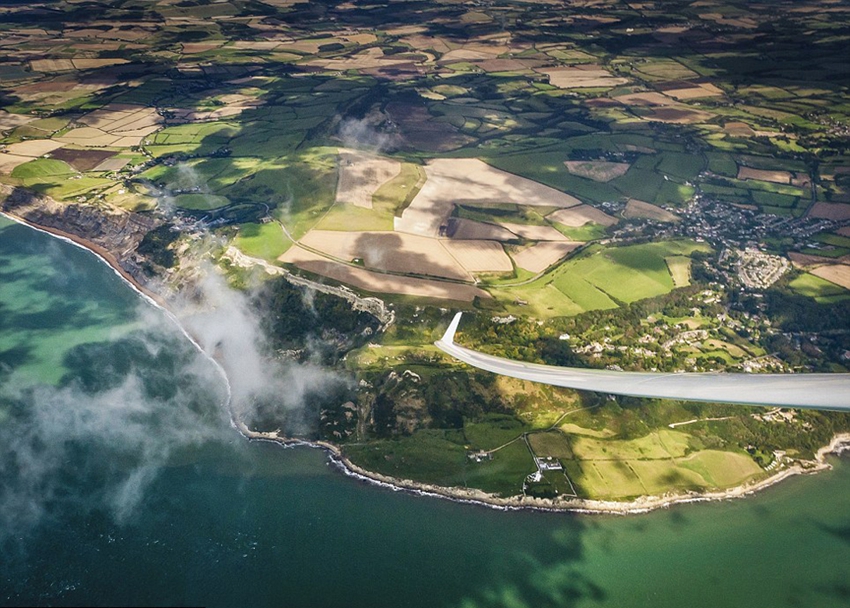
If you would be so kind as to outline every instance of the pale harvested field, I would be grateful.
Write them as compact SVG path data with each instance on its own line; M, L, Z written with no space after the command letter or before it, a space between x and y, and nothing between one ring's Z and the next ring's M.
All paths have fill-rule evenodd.
M313 65L336 71L367 69L391 65L406 63L410 63L410 59L394 59L390 57L385 57L382 49L377 47L373 47L362 52L352 56L341 59L317 59L308 61L306 65Z
M793 175L789 171L773 170L766 170L754 169L749 167L739 166L738 179L751 179L782 184L790 184Z
M84 58L80 59L72 59L74 67L80 70L95 69L116 65L124 64L128 63L128 60L120 58L91 58L89 59Z
M120 137L111 145L117 147L123 147L127 148L137 146L141 144L143 137L139 136L126 136Z
M280 46L277 50L289 50L309 54L314 54L318 52L320 46L330 44L343 42L339 39L335 38L324 38L326 39L304 40L286 43Z
M128 164L130 160L129 158L123 158L113 157L105 160L92 169L94 171L118 171Z
M199 111L180 108L170 108L169 110L173 112L175 121L184 122L190 122L211 121L237 115L248 109L252 109L256 107L255 105L235 105L233 106L227 106L210 111Z
M11 129L28 123L37 119L37 116L28 116L13 114L0 110L0 129L4 130L7 129Z
M724 125L723 130L730 135L736 136L751 137L755 135L755 131L747 124L742 122L729 122Z
M55 141L83 146L100 147L115 145L122 137L109 134L99 129L88 127L81 128L73 129L61 136L54 137Z
M51 152L59 148L63 147L63 143L50 140L28 140L16 143L10 144L4 148L8 154L30 157L35 158Z
M377 35L370 33L357 33L359 34L347 35L341 36L342 39L360 45L366 45L371 44L377 41Z
M514 269L511 261L500 244L494 241L472 240L442 240L441 243L448 252L470 273L479 272L510 272Z
M125 104L109 104L82 117L77 121L90 127L97 128L112 134L127 136L132 132L153 127L155 131L163 121L154 108L137 105Z
M337 203L351 204L363 208L372 209L372 197L379 187L399 174L401 169L401 163L395 160L379 157L363 152L347 150L340 150L339 177L336 198Z
M847 289L850 289L850 266L841 264L843 265L826 265L815 268L810 271L810 273Z
M840 228L836 231L839 235L847 237L850 237L850 226L846 226Z
M268 41L246 40L236 40L231 43L230 46L237 49L254 50L269 51L274 49L281 45L281 41L273 40Z
M570 227L579 227L589 223L594 223L605 226L610 226L618 223L617 218L609 215L600 210L588 205L580 205L571 208L558 210L547 216L548 220Z
M447 52L443 55L440 61L443 62L459 62L494 59L497 55L497 53L479 50L458 49Z
M126 131L122 130L112 131L112 134L119 135L123 137L136 137L141 139L161 129L160 125L153 125L151 126Z
M681 219L674 214L662 208L640 200L630 198L623 212L624 217L629 218L640 218L651 219L663 222L677 222Z
M304 0L263 0L264 3L280 8L287 8L300 3Z
M478 67L487 72L497 72L520 71L527 70L536 65L540 62L530 62L526 60L516 59L489 59L477 63Z
M663 94L658 92L651 91L645 92L631 93L614 97L615 100L625 105L652 106L662 106L679 105Z
M471 302L477 297L490 299L488 293L476 287L430 280L378 274L367 270L348 266L328 260L315 253L307 251L296 245L290 248L279 260L283 262L292 264L306 271L321 275L373 293L387 293L419 297Z
M469 11L461 16L461 22L466 23L488 23L493 21L493 19L485 13L476 11Z
M704 111L692 108L661 93L655 92L642 92L618 96L613 99L627 106L645 106L653 109L651 114L643 118L647 120L684 124L699 122L712 117L713 115Z
M311 230L299 242L305 246L319 251L344 261L361 259L367 268L382 271L410 274L427 275L459 280L471 281L472 277L446 250L438 240L421 236L388 232L347 232L316 230Z
M585 65L587 66L543 68L535 70L549 76L549 84L563 89L582 88L611 87L627 83L628 79L613 76L610 72L596 65Z
M571 174L590 179L599 182L607 182L617 177L624 175L629 169L631 165L628 163L623 163L603 161L565 161L564 165Z
M71 71L75 69L73 62L69 59L39 59L30 62L30 66L33 71L42 72L48 72Z
M184 54L196 54L205 52L219 48L224 44L224 40L219 42L205 43L182 43L182 49Z
M512 256L517 266L533 273L539 273L557 262L569 253L581 245L581 243L561 241L563 242L540 242L517 253Z
M10 173L16 167L20 165L33 160L31 157L21 156L10 154L6 154L0 153L0 173Z
M450 238L461 240L479 240L510 241L516 239L516 235L498 225L466 219L458 218L450 218L448 234Z
M550 226L541 226L507 223L500 223L500 225L524 239L535 241L565 241L569 239L554 228Z
M665 95L681 101L686 100L720 96L723 95L723 91L714 85L709 83L705 83L697 86L668 90L664 91Z
M70 30L63 33L69 38L92 38L97 39L104 36L105 32L101 30L89 28L82 28L84 29ZM75 44L74 48L76 49L79 47Z
M400 40L402 42L417 50L425 50L432 49L438 53L447 53L451 51L451 48L443 38L421 35L416 35L408 36Z
M401 232L437 237L440 229L456 204L512 203L530 206L542 206L566 208L581 204L580 200L542 184L496 169L477 159L435 159L425 165L427 179L420 191L400 218L395 218L395 229Z
M711 113L691 108L683 104L674 106L662 107L654 107L648 116L642 117L646 120L678 124L691 124L703 122L713 117Z
M809 213L810 217L822 218L840 221L850 219L850 204L818 202L814 205Z

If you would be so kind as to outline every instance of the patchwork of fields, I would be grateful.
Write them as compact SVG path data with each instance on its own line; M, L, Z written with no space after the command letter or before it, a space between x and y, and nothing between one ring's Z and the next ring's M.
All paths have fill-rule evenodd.
M275 262L291 239L300 240L313 229L347 232L397 231L430 238L489 241L489 245L432 245L440 251L450 249L462 271L445 274L443 262L417 266L415 275L448 276L472 284L477 278L524 279L557 265L576 248L572 243L600 240L620 230L619 220L677 222L677 211L699 194L779 216L820 218L839 223L850 220L846 164L840 154L824 153L815 175L799 153L827 137L825 124L806 113L828 105L837 117L847 108L828 89L814 84L825 72L806 66L811 86L801 86L792 60L761 83L759 67L743 59L732 62L709 45L699 54L657 56L652 50L673 40L687 40L695 49L705 42L691 28L714 14L680 9L681 24L646 28L618 52L587 44L581 36L537 41L508 32L496 40L483 32L495 22L486 11L462 13L456 23L472 33L465 38L405 29L406 10L390 16L386 32L337 27L321 20L310 33L285 26L286 34L272 34L261 18L238 36L225 35L211 19L232 20L238 9L227 3L189 9L164 3L132 32L67 23L68 46L55 52L40 28L17 27L13 35L30 50L19 57L12 53L0 72L0 82L16 91L0 115L4 137L0 168L7 180L63 200L106 203L122 209L176 211L197 222L245 227L236 243ZM592 261L563 267L575 276L545 286L534 280L524 289L533 310L564 314L626 302L687 283L686 261L676 258L668 281L656 269L625 281L633 295L605 291L604 281L623 278ZM816 235L798 251L838 261L817 275L841 288L850 247L844 235L833 232ZM766 16L755 14L721 22L744 33ZM268 220L283 225L283 238L267 227L263 237L246 235ZM283 20L301 18L301 9L287 3L276 7ZM618 8L591 28L623 19L630 9ZM814 12L803 17L815 31L825 24ZM173 33L170 19L179 19L188 29ZM541 6L532 21L545 18L551 9ZM503 205L515 205L519 214L497 212ZM175 65L179 79L166 70Z
M580 409L595 398L491 379L476 379L429 351L447 307L476 308L490 343L530 360L646 368L846 371L846 304L850 296L850 161L846 144L850 114L846 3L815 0L773 5L721 2L508 2L320 3L285 0L119 3L58 1L47 6L16 2L0 7L0 185L46 194L64 205L90 206L111 213L135 212L164 224L144 240L145 272L171 277L183 254L220 256L229 246L300 275L380 296L397 309L395 325L349 361L361 378L357 416L350 414L351 457L374 471L516 495L536 469L533 455L559 462L567 473L546 474L537 490L620 500L648 493L729 487L759 477L779 429L748 419L732 430L667 431L665 424L693 416L682 404L624 405L592 402L593 412L611 411L603 424ZM745 247L792 260L794 269L745 290L730 258ZM814 418L798 428L822 430L830 426ZM227 268L229 279L246 284L239 268ZM499 448L475 463L469 453ZM576 418L551 428L572 407Z

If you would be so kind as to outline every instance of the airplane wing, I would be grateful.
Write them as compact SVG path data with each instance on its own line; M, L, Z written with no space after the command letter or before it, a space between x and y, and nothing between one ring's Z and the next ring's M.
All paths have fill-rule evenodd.
M462 316L460 312L454 317L443 337L435 343L438 348L457 359L477 368L506 376L568 388L620 395L766 406L775 406L850 411L850 374L822 374L676 373L630 372L552 366L520 362L475 351L455 344L454 337Z

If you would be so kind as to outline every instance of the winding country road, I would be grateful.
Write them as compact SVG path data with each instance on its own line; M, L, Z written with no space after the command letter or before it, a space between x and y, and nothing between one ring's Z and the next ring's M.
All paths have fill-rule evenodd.
M767 406L777 406L850 411L850 374L755 374L733 373L667 373L629 372L561 367L519 362L474 351L455 344L453 340L463 313L457 313L443 336L435 345L448 354L474 367L506 376L568 388L620 395Z

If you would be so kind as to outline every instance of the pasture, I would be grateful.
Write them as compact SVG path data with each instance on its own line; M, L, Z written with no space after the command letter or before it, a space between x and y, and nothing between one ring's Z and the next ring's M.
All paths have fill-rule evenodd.
M682 240L615 247L591 246L532 282L512 287L502 286L491 290L494 296L515 314L522 311L545 318L574 315L584 311L615 308L620 303L627 303L667 293L676 287L666 258L688 258L693 252L711 250L706 244ZM681 267L685 261L674 260L673 265L679 281L683 278Z
M242 224L235 239L232 243L247 255L274 262L292 245L291 241L285 236L281 227L277 222L269 222L260 224L250 223Z
M575 460L566 463L572 481L581 490L580 495L596 497L602 499L620 500L642 495L656 495L670 491L715 490L737 486L764 475L762 470L749 455L738 452L700 449L698 440L685 433L663 429L634 440L605 440L582 436L573 436L570 442Z

